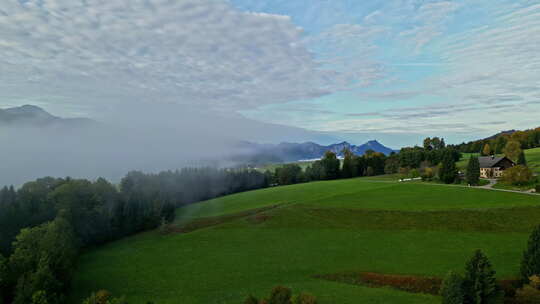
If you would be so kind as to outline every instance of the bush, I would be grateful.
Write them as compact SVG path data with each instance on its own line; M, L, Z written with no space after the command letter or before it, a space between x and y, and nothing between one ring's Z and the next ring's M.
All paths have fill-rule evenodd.
M282 286L278 286L274 288L273 288L271 292L270 297L267 301L268 304L291 304L291 300L292 294L291 289Z
M447 276L443 282L441 287L440 294L442 298L442 304L462 304L464 300L464 291L463 289L464 281L463 277L451 271Z
M302 293L296 296L295 296L292 302L294 304L317 304L317 302L316 298L312 295L306 293Z
M540 184L537 184L535 187L535 189L536 193L540 193Z
M515 303L520 304L536 304L540 303L540 277L536 276L531 276L529 279L530 284L524 286L516 291L515 299Z
M508 184L517 185L524 185L528 184L532 181L534 176L532 172L528 167L520 165L504 170L502 177L502 181Z
M259 304L259 300L252 295L250 295L244 300L244 304Z
M418 169L412 169L410 172L409 176L412 178L416 178L420 177L420 171L419 173Z
M423 171L421 176L423 180L431 181L434 178L435 174L434 169L430 167L426 167Z

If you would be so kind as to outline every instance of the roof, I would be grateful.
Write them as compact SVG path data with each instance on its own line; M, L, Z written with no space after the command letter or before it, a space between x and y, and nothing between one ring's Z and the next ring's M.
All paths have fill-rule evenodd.
M498 163L504 159L508 159L505 157L500 157L487 156L483 157L479 157L480 168L490 168L495 167Z

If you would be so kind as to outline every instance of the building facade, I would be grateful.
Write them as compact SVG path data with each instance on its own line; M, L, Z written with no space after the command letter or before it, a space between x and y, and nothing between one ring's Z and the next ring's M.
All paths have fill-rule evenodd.
M515 166L515 163L506 157L485 156L487 157L479 157L480 167L480 178L500 178L505 170L514 166Z

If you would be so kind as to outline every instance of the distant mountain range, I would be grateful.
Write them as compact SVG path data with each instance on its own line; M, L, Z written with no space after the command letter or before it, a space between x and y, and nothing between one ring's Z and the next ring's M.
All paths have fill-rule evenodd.
M96 122L90 119L84 118L62 118L54 116L39 107L32 105L23 105L23 106L4 109L0 109L0 127L4 126L29 127L47 127L51 126L68 127L84 127L96 124Z
M240 143L239 147L242 152L240 153L241 157L247 157L251 163L277 162L288 162L305 160L320 159L326 151L331 151L335 153L339 156L343 156L342 151L346 148L357 155L363 155L366 151L371 150L388 155L396 151L383 145L375 140L373 140L361 145L353 145L347 142L343 142L326 146L317 144L312 142L298 143L281 143L276 145L268 144L259 144L247 142Z

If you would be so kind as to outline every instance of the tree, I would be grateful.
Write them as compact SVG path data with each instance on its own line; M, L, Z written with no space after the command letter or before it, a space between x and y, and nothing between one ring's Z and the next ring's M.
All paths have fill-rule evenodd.
M324 169L324 179L329 180L336 179L339 177L340 173L340 162L335 153L331 152L332 151L327 151L324 156L321 160L322 166Z
M506 145L508 140L507 139L505 136L498 136L495 143L495 154L499 154L503 153L503 151Z
M341 172L341 176L344 178L350 178L355 176L355 175L354 154L348 149L344 149L343 152L344 157L343 164Z
M525 185L531 182L534 176L532 172L529 168L522 165L517 165L507 169L503 171L502 178L501 178L505 183L515 185Z
M518 157L517 164L518 165L527 166L527 164L525 154L522 150Z
M270 295L269 300L268 298L267 304L292 304L291 300L292 294L291 290L289 288L281 286L276 286L278 287L273 288Z
M520 270L521 274L521 278L524 283L528 283L530 277L534 275L540 275L540 225L534 229L529 237L527 247L523 254Z
M446 277L443 282L441 287L440 294L442 298L442 304L463 304L464 298L464 292L463 288L464 280L462 276L454 272L450 272Z
M496 283L495 272L492 268L492 266L487 257L483 254L481 250L477 250L466 265L465 274L463 283L465 294L464 303L469 304L487 304L496 303L499 301L501 294Z
M71 275L77 251L76 243L73 231L68 221L60 214L54 221L32 228L24 228L18 236L14 244L14 251L10 258L9 262L13 272L19 275L15 295L15 299L14 303L19 304L31 303L33 297L36 292L44 291L48 298L49 302L53 303L63 291Z
M487 142L482 149L482 154L483 156L487 156L492 155L492 151L490 146Z
M432 150L433 149L432 145L431 138L427 137L429 138L424 139L423 144L424 149L428 151Z
M473 185L478 185L480 177L480 166L478 157L472 156L471 156L469 160L467 169L466 174L466 179L468 184Z
M4 256L0 254L0 304L4 303L3 302L3 299L7 292L6 290L9 284L7 260Z
M521 152L522 152L520 142L516 141L513 140L508 142L503 150L503 153L509 158L514 161L517 161Z
M443 157L442 163L441 167L439 171L439 176L440 180L447 184L451 184L452 183L456 180L457 176L457 169L455 163L455 161L451 153L448 150Z

